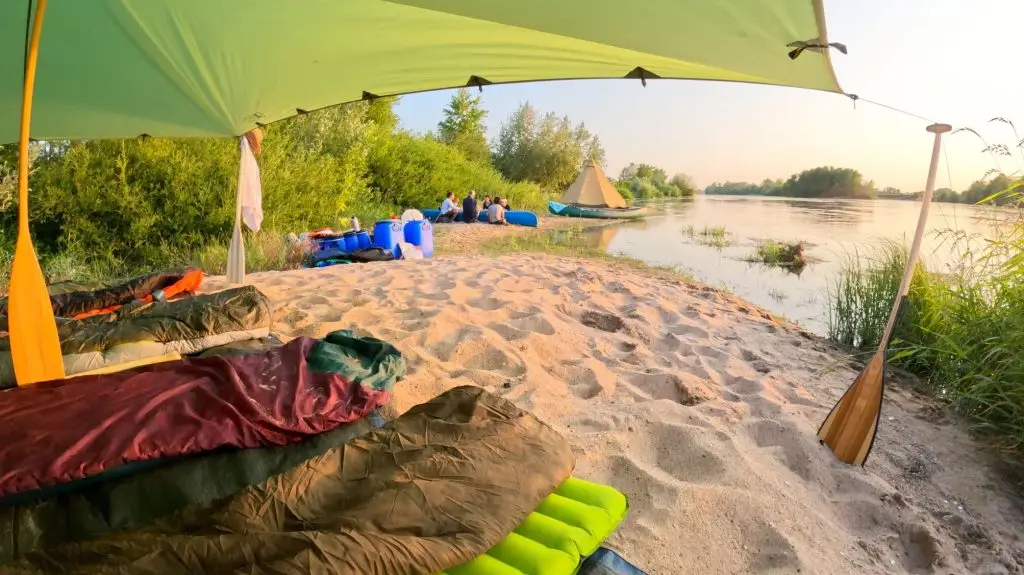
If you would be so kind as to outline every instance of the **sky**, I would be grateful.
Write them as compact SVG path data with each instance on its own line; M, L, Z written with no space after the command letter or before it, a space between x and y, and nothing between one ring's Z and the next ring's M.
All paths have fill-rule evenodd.
M908 192L924 189L933 137L924 130L928 122L838 95L786 88L725 83L649 79L646 88L634 80L588 80L485 87L481 95L487 114L488 137L496 138L502 122L525 100L544 112L564 114L599 136L607 154L607 172L613 176L632 161L659 165L669 173L686 172L702 187L714 182L785 178L798 171L824 165L855 168L880 188L891 186ZM1024 20L1024 0L824 0L829 40L846 44L849 54L832 53L839 84L845 91L937 121L976 129L991 143L1016 144L1011 127L988 121L997 115L1018 123L1024 138L1024 74L1018 73L1024 50L1018 27ZM947 165L941 166L936 186L962 190L994 167L992 156L980 153L985 144L966 132L945 138ZM435 129L452 92L448 91L403 96L397 108L403 128L418 132ZM1019 154L1012 159L1000 159L1000 168L1009 173L1024 168L1024 159Z

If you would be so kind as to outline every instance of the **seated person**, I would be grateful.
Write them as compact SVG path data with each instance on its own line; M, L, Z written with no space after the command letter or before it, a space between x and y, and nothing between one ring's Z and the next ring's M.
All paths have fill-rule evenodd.
M499 198L495 198L495 201L490 206L487 211L488 222L491 224L504 225L508 225L505 214L505 210L502 204L502 200Z
M475 223L479 214L477 208L475 196L476 192L473 190L469 190L467 197L463 199L462 204L463 221L466 223Z
M491 198L489 195L485 195L483 200L481 209L482 211L486 211L490 206L493 203Z
M501 197L500 202L505 211L511 211L512 209L509 205L509 204L506 198L502 198Z
M440 213L436 221L439 222L450 222L454 221L460 210L455 204L454 199L454 192L448 192L440 207Z

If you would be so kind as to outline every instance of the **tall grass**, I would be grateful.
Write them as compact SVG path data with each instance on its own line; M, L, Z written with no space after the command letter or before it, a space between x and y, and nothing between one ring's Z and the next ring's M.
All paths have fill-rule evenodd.
M918 375L927 389L965 416L971 429L1008 454L1008 460L1019 461L1024 452L1024 255L1024 220L1016 219L996 240L986 240L980 252L969 247L970 238L948 231L949 246L962 256L961 263L951 273L937 274L918 265L890 346L890 362ZM828 290L828 334L836 341L869 351L877 346L906 263L907 249L900 244L885 244L870 252L851 255Z
M908 256L907 246L887 240L879 245L849 253L842 262L839 275L828 286L829 305L826 311L827 332L830 339L845 345L866 349L876 348L889 317L891 307L899 287ZM923 266L919 264L909 295L910 303L904 306L904 317L909 309L919 305L919 299L926 276Z
M309 246L304 243L290 241L285 234L264 231L259 233L249 234L245 243L246 272L279 271L297 269L303 265L309 252ZM228 244L212 244L201 250L192 258L193 263L209 274L222 275L227 273Z
M79 249L53 254L43 254L39 259L47 282L51 287L51 292L67 289L90 289L161 269L195 266L212 275L224 275L227 269L228 241L223 241L209 244L203 248L188 252L167 247L163 251L163 256L157 266L122 260L112 253L87 256ZM290 242L285 234L264 231L247 235L245 242L246 271L251 272L298 269L304 262L309 250L308 244ZM0 244L0 296L6 295L14 247Z

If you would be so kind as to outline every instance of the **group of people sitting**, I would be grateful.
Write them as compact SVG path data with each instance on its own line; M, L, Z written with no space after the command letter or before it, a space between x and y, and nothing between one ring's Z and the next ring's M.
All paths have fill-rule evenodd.
M511 209L506 198L496 197L492 200L489 195L485 195L481 205L478 210L475 190L470 190L462 202L461 208L456 205L454 192L448 192L440 207L440 213L436 222L453 222L461 212L463 216L462 221L472 223L486 218L486 223L501 225L508 225L505 212Z

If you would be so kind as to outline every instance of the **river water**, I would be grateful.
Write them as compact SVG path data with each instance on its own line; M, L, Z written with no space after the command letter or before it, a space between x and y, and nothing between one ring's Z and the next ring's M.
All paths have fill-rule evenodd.
M820 334L826 333L826 288L836 277L844 258L855 251L864 251L886 239L911 243L921 207L919 202L890 200L830 200L701 195L689 200L650 204L655 214L645 220L592 229L585 233L593 242L611 253L628 255L653 264L671 266L687 272L708 285L721 287ZM997 222L1007 214L995 208L937 203L932 205L921 256L932 271L949 272L963 256L963 245L954 245L946 231L953 230L981 237L995 237ZM756 250L758 243L767 239L807 242L806 254L812 261L798 273L746 261ZM703 229L725 227L725 242L700 237Z

